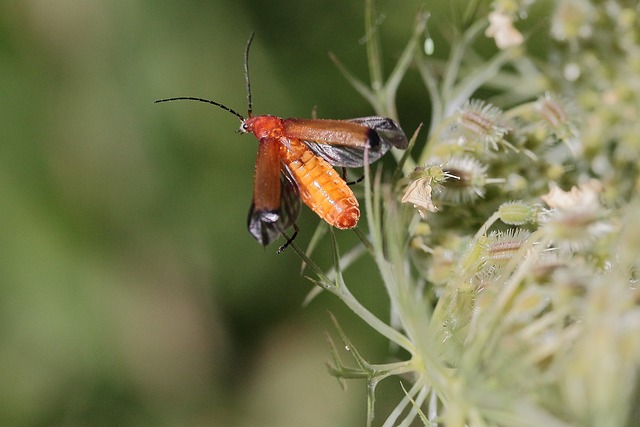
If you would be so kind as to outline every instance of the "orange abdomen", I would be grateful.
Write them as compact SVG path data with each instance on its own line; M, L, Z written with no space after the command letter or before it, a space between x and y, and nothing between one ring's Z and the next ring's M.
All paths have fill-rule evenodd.
M282 161L289 169L299 186L301 198L305 204L330 225L340 229L356 227L360 214L358 207L358 202L353 193L346 183L327 161L317 156L299 140L294 138L287 138L286 143L281 143L280 156Z

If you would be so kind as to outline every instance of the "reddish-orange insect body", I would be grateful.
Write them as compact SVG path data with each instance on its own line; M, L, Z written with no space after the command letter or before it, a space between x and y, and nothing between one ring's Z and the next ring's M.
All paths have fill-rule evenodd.
M280 157L298 183L300 190L300 195L304 203L313 210L316 214L330 225L340 229L348 229L356 226L360 215L357 199L347 184L328 162L315 154L298 139L288 138L289 148L283 143L280 148Z
M294 233L278 251L282 250L296 238L298 229L295 222L299 214L301 200L321 218L332 226L341 229L348 229L356 226L360 215L357 199L343 178L332 167L359 167L377 160L392 147L407 149L408 142L402 130L392 119L375 116L347 120L283 119L271 115L253 116L248 68L248 54L253 35L252 33L245 51L245 75L247 86L248 114L246 118L232 109L217 102L195 97L179 97L160 100L155 102L164 102L176 100L193 100L213 104L237 116L241 121L240 132L253 133L259 141L254 174L254 191L248 217L248 228L251 235L262 245L267 245L290 227L294 228Z
M243 129L254 134L260 141L264 138L272 138L279 141L279 157L283 165L287 167L298 185L302 201L320 217L332 226L341 229L353 228L357 225L360 214L356 197L343 179L327 161L313 153L300 139L286 136L283 130L285 123L292 120L283 120L277 117L265 115L250 117L243 122Z

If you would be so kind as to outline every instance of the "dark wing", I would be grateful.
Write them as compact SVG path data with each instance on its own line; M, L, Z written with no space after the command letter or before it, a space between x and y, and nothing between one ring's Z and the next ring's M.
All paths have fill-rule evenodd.
M398 124L393 120L389 118L377 116L350 119L345 121L358 124L369 128L371 132L368 132L368 144L369 148L368 157L369 163L373 163L381 157L392 147L403 149L408 148L408 141L404 133ZM364 165L364 151L366 146L356 146L335 145L306 140L305 144L317 155L323 158L334 166L345 167L360 167Z
M280 189L280 199L278 209L264 210L257 210L253 200L250 207L248 217L248 229L250 233L261 245L266 246L281 235L282 232L294 224L299 215L301 207L299 187L286 166L282 164L279 181Z
M377 132L382 143L388 145L395 147L399 149L404 149L408 148L408 141L403 131L395 121L389 118L377 116L369 116L371 117L366 117L350 119L348 121L363 125Z
M301 203L299 186L286 165L282 164L280 178L282 191L281 192L280 218L282 229L286 229L292 226L299 216L301 209Z

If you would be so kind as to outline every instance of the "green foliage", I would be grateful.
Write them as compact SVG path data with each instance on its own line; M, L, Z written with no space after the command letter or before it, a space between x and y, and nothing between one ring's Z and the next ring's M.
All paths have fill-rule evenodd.
M338 333L355 365L349 368L340 358L335 344L330 372L341 379L365 378L369 392L368 426L374 422L374 388L382 378L395 378L406 394L381 425L409 425L418 419L425 425L468 426L621 426L636 425L640 360L640 300L636 284L640 230L637 211L639 141L640 9L632 2L589 2L578 0L555 1L551 21L531 27L549 33L551 63L544 63L527 52L527 41L513 25L527 24L529 2L497 1L491 3L471 2L458 26L447 33L449 43L434 46L449 53L437 58L425 53L429 13L419 12L411 39L387 80L383 79L373 1L367 1L366 35L371 85L364 84L340 65L342 72L378 113L396 117L395 90L412 64L420 71L432 109L426 143L417 145L414 136L411 155L402 159L397 181L380 171L365 173L365 200L368 234L349 252L373 258L390 301L390 324L371 314L349 291L342 272L345 266L332 233L334 264L330 280L307 258L319 277L314 282L335 295L393 345L390 356L404 361L374 366L356 349L338 325ZM493 37L499 48L492 56L483 55L476 47L484 33Z

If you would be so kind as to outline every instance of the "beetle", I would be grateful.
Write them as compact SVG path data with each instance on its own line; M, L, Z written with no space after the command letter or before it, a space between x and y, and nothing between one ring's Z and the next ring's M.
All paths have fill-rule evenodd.
M252 103L248 61L249 51L253 38L252 32L247 43L244 56L244 66L247 94L248 113L246 118L234 110L220 103L203 98L186 96L161 99L154 102L159 103L181 100L197 101L212 104L238 117L241 122L239 132L253 134L259 141L255 165L253 195L247 222L249 232L261 245L266 246L292 226L295 232L277 251L282 252L297 236L298 228L295 222L300 212L300 199L329 225L342 229L348 229L356 226L360 215L357 199L348 185L333 167L359 167L377 160L392 147L406 150L408 143L407 138L398 124L390 118L375 116L341 120L282 118L271 115L252 115Z

